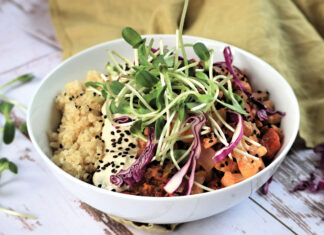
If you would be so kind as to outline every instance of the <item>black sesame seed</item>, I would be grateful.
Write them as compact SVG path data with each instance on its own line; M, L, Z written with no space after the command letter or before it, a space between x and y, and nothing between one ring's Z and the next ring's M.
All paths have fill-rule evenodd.
M97 153L97 156L100 156L100 153Z
M123 162L121 162L120 165L125 165L125 163Z
M128 135L131 135L131 132L127 130L124 132Z
M111 135L114 135L115 134L114 131L111 131Z
M99 120L98 122L103 122L103 120Z
M254 163L254 160L251 160L251 163Z
M120 166L118 165L116 166L117 170Z
M130 158L134 158L133 154L132 156L131 154Z
M254 156L259 157L259 155L257 154Z
M117 190L113 189L110 191L117 192L115 191Z
M109 149L105 149L105 152L109 152Z
M111 139L112 142L116 142L116 139Z
M106 143L105 142L102 138L101 142L102 140L102 143Z
M128 151L131 149L129 148L124 149L127 151Z
M103 163L103 160L99 160L99 163Z
M222 168L226 166L223 164L220 165L221 169Z
M125 154L123 155L122 156L122 157L126 157L128 155Z
M78 94L81 96L83 96L83 93Z
M123 148L122 147L118 147L118 150L122 150Z
M211 139L207 142L212 143L214 141Z
M121 156L123 154L120 152L119 151L118 156Z
M90 113L92 110L92 108L89 108Z
M262 93L262 91L260 90L258 90L257 93Z
M128 151L124 151L123 154L128 154Z
M72 101L72 98L70 96L69 100Z
M117 155L113 155L113 158L117 158L118 156Z
M99 184L98 187L101 188L102 186L102 184Z
M228 166L228 161L225 161L225 165Z
M58 146L61 148L63 148L63 145L61 144Z
M120 136L123 137L126 135L122 133L121 132Z
M99 169L97 170L96 171L96 172L100 172L102 170Z
M94 137L97 139L99 139L99 136L97 135Z
M93 92L93 96L96 96L96 94L97 93Z
M74 98L73 94L71 98L74 99L75 97Z
M108 118L107 117L107 115L104 115L104 119Z
M127 142L129 141L128 138L124 138L124 141Z
M65 91L64 96L66 96L66 92Z
M115 132L120 133L121 133L121 130L118 130Z

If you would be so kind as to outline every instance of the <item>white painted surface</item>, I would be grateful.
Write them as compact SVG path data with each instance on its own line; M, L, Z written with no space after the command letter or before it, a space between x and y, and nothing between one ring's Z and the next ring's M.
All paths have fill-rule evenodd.
M96 220L81 208L78 199L62 188L43 163L31 144L24 136L18 134L15 142L9 146L2 146L0 156L9 158L18 164L19 172L17 176L5 172L0 182L0 205L7 208L11 208L22 212L34 214L38 217L37 221L28 220L24 222L15 217L0 213L0 235L15 234L125 234L125 230L114 230L114 226L108 226L105 220ZM242 203L228 211L213 217L180 226L173 234L320 234L324 234L324 211L323 206L324 196L323 192L312 195L307 192L291 194L287 191L295 184L291 180L297 181L296 177L304 179L318 162L318 157L309 150L305 150L302 144L296 143L294 153L289 155L276 174L274 182L270 186L271 193L267 196L262 196L256 193ZM33 72L37 77L34 81L22 87L17 87L6 94L26 105L44 75L59 63L60 57L59 47L53 38L53 29L49 21L46 2L42 0L24 1L0 1L0 51L3 53L0 60L0 85L4 83L17 75L28 72ZM19 160L25 153L26 148L32 149L29 154L35 161L23 159ZM139 230L129 228L135 234L152 234ZM22 29L28 24L29 33L22 33ZM31 19L44 19L34 21ZM23 111L19 114L23 117Z

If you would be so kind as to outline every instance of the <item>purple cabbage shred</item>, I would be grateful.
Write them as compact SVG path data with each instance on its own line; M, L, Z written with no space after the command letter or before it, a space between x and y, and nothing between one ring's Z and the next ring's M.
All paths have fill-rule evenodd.
M110 179L111 183L119 187L120 187L125 183L129 185L133 185L136 182L140 182L145 172L147 166L151 161L154 156L156 147L157 147L157 144L154 144L155 138L155 132L153 127L149 127L148 142L147 140L146 146L144 150L137 160L127 169L126 170L122 170L115 175L111 175Z

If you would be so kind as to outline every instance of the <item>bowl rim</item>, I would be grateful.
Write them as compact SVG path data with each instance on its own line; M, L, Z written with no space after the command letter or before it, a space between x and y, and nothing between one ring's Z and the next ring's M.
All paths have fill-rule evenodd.
M139 196L127 194L106 190L85 182L69 174L55 164L42 150L38 144L31 128L31 111L39 91L47 80L58 70L66 64L78 57L98 48L114 43L122 42L125 41L121 38L104 42L90 47L77 53L66 60L62 61L43 78L28 105L27 118L27 127L32 142L37 151L49 167L64 178L73 182L89 190L95 191L97 193L105 194L110 197L115 197L133 200L161 201L166 202L172 202L180 200L190 200L205 197L210 197L239 187L249 183L262 176L275 167L283 160L295 141L299 129L300 119L300 112L297 98L291 87L282 75L278 71L265 61L249 52L227 43L216 40L200 37L187 35L183 35L183 39L188 39L205 42L211 44L217 44L223 46L229 46L240 53L254 59L265 66L283 82L288 89L287 92L292 99L292 105L296 107L295 114L297 114L294 130L288 141L286 146L279 155L276 155L275 159L264 169L251 177L233 185L212 191L193 195L187 195L171 197L163 197ZM156 38L174 38L176 34L150 34L146 35L142 35L142 37Z

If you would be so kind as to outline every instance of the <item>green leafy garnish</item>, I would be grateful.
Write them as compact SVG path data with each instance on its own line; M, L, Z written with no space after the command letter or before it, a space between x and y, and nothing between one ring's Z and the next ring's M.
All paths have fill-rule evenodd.
M136 84L137 84L144 87L150 88L154 86L158 81L159 79L151 73L145 70L140 70L140 71L136 73L135 80L136 78Z
M9 86L17 82L26 83L30 81L34 78L34 75L32 74L23 74L25 75L21 75L8 82L0 87L0 90L4 89L4 88Z
M132 125L130 129L130 131L134 137L140 138L141 139L145 141L146 141L146 139L144 135L143 134L144 127L142 121L143 120L139 120L135 121Z
M15 174L19 173L18 172L18 169L16 165L12 162L10 161L6 158L1 158L0 161L0 176L1 174L4 170L8 170Z
M139 34L133 29L130 27L125 27L122 31L122 36L126 42L130 44L133 48L137 48L146 40L143 40Z
M197 43L195 43L193 47L194 51L199 58L203 61L208 61L210 58L210 53L207 48L203 43L199 42Z

